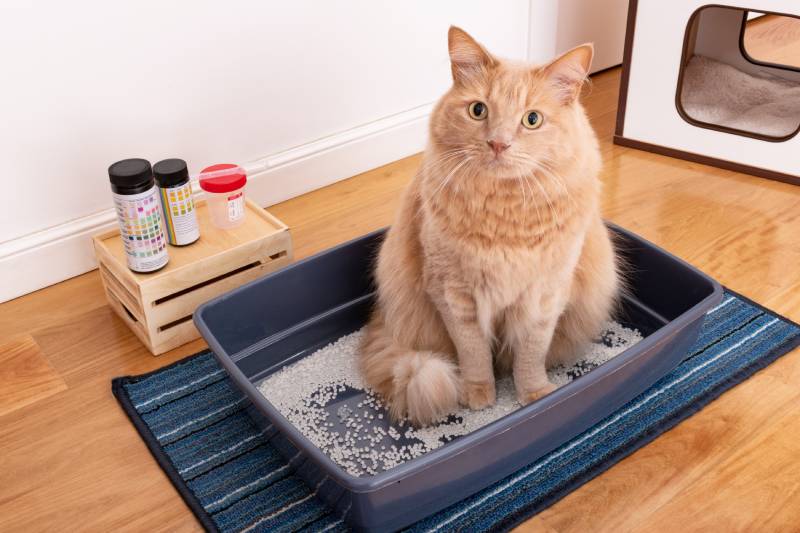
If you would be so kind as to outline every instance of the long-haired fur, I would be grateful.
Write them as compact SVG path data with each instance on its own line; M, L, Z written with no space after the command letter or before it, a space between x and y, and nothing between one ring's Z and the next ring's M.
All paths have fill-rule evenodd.
M543 66L526 65L495 58L461 29L451 27L448 40L454 84L435 106L430 123L430 139L419 171L405 192L402 205L381 249L376 270L379 297L361 349L361 368L367 383L386 398L394 419L406 417L419 426L434 422L462 403L477 410L495 402L495 370L512 371L518 398L524 405L554 390L545 373L547 365L572 363L609 317L619 286L614 250L599 211L599 152L596 137L577 98L594 53L591 45L581 45ZM533 110L539 114L538 128L526 128L522 121ZM472 102L481 102L488 112L480 119L469 113Z

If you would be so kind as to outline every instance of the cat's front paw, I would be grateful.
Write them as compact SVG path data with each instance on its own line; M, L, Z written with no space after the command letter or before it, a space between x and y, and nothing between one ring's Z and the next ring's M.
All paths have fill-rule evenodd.
M517 395L519 403L524 406L533 402L555 391L558 387L551 383L547 383L547 384L531 390L522 390L518 391Z
M463 382L461 392L461 403L467 406L471 409L476 410L482 409L495 404L496 398L495 382L493 380L484 382Z

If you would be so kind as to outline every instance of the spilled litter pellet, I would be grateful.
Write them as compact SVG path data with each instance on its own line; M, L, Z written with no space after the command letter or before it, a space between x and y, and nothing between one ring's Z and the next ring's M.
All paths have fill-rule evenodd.
M416 429L406 422L391 424L382 401L363 384L357 365L357 353L362 334L361 330L344 337L268 377L260 383L259 390L285 417L313 443L350 474L357 476L373 475L392 468L482 427L519 408L512 380L507 378L497 381L497 403L491 407L478 411L461 408L433 426ZM639 332L611 321L582 359L572 368L557 368L547 373L552 383L563 385L599 366L642 339Z

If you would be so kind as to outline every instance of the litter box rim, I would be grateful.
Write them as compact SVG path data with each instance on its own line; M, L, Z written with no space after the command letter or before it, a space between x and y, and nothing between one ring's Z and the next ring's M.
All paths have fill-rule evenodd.
M674 334L700 318L711 308L722 300L723 288L717 281L687 262L632 232L606 220L606 225L612 232L612 238L617 235L640 246L652 249L711 286L711 293L680 315L659 328L635 345L621 352L610 360L537 401L522 407L470 433L388 470L372 475L356 476L347 472L306 437L270 402L265 398L220 345L203 319L204 310L267 278L277 277L285 270L308 263L364 240L374 239L385 234L389 227L382 228L327 249L242 285L199 306L193 314L193 321L218 361L249 399L294 446L311 457L328 476L345 489L354 493L370 493L403 480L484 443L498 434L504 433L580 393L597 381L609 377L635 360L642 352L651 350L669 341Z

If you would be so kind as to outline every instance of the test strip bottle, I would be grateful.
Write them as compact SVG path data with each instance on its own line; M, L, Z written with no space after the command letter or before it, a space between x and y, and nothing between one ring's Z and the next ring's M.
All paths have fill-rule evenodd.
M162 160L155 164L153 168L155 179L159 189L165 234L169 243L178 246L188 245L198 240L200 236L199 227L192 195L192 189L186 162L180 158Z
M129 268L134 271L143 273L156 271L166 265L169 259L161 218L161 211L157 188L154 181L151 165L147 160L135 158L120 161L111 165L108 170L114 203Z

